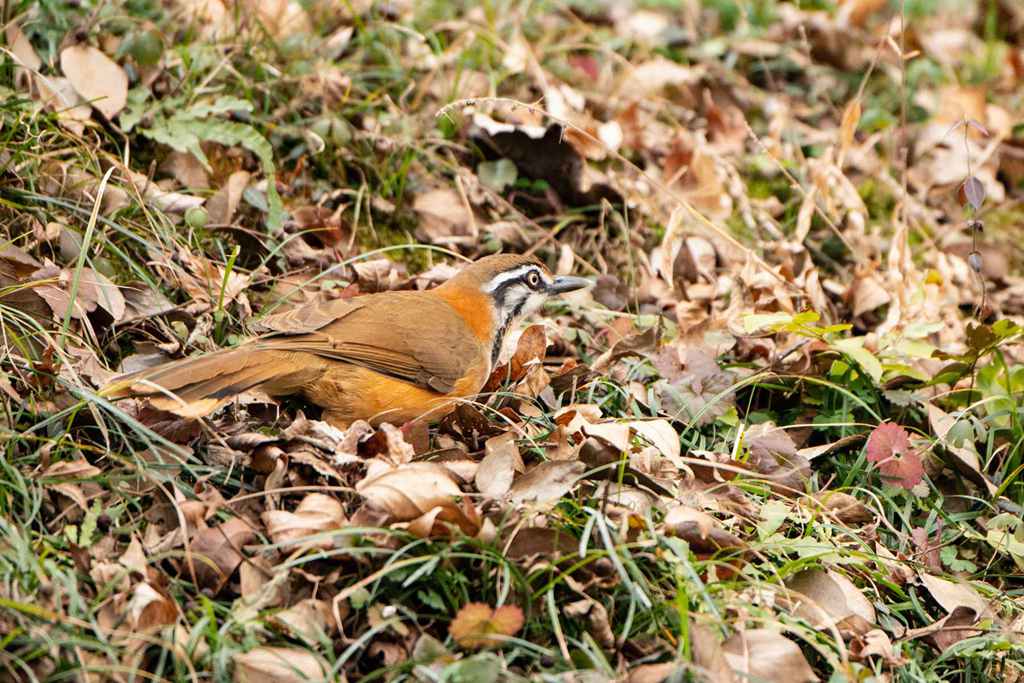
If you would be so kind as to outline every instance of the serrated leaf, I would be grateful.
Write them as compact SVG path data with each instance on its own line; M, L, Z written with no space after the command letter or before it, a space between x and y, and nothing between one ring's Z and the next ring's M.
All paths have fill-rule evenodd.
M241 123L216 119L196 119L191 110L186 110L150 128L140 131L145 135L180 152L188 152L194 155L209 173L213 171L199 144L204 141L216 142L226 146L240 145L256 155L267 178L268 226L274 230L282 224L284 214L282 202L275 186L276 167L273 158L273 150L270 144L254 127Z
M199 118L204 118L212 114L221 114L239 111L250 112L254 111L254 105L250 102L237 97L225 96L221 96L211 103L199 103L188 108L186 114L192 117Z
M103 512L101 501L96 499L86 513L81 525L78 535L78 545L88 548L93 544L93 535L96 530L98 520Z
M866 448L868 460L876 465L883 476L896 485L909 490L922 481L924 473L923 464L919 455L911 449L909 435L903 427L892 423L882 423L873 430L868 439Z

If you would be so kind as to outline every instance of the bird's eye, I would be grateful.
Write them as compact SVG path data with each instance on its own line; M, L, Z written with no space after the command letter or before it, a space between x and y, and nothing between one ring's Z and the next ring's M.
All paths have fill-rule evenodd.
M538 289L541 281L539 274L535 271L532 271L527 274L525 279L526 283L530 288L534 289Z

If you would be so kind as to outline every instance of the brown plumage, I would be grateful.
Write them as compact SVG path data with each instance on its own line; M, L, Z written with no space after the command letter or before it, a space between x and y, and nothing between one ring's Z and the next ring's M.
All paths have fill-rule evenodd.
M579 288L587 283L579 278L554 278L536 259L515 255L495 255L470 264L449 281L431 291L388 292L307 305L265 318L260 324L268 333L236 348L174 361L117 379L102 392L111 397L148 397L154 406L185 417L204 417L245 390L259 389L272 396L299 394L324 409L323 419L341 426L358 419L399 424L417 418L436 419L453 407L453 401L476 394L485 383L506 329L524 310L527 294L530 299Z

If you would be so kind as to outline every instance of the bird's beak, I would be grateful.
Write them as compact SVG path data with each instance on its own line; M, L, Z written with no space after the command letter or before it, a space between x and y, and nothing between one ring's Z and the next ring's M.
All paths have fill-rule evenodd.
M556 277L553 282L547 289L550 294L560 294L578 290L592 286L594 282L585 278L570 276L562 276Z

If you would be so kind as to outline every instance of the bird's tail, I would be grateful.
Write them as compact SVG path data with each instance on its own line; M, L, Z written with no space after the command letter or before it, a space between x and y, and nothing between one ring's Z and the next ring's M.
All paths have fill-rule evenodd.
M323 370L323 362L311 354L287 351L264 343L255 343L232 349L226 349L203 355L169 362L115 379L100 391L100 395L109 398L148 397L151 406L185 417L201 417L209 414L242 392L252 389L260 389L271 395L292 394L319 376Z

